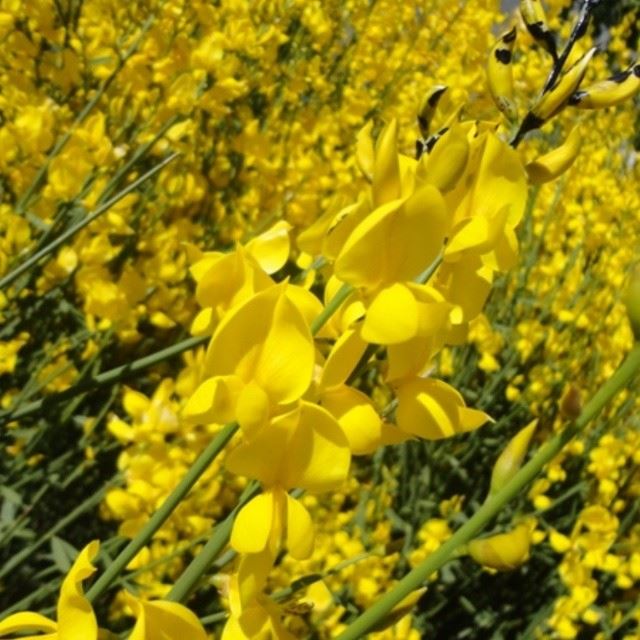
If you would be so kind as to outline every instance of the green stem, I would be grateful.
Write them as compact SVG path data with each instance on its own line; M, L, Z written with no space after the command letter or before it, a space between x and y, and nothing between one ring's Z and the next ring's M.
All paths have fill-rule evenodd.
M251 482L241 496L235 508L221 523L217 525L213 534L201 551L192 561L174 584L166 599L176 602L181 602L188 598L202 576L216 559L220 551L226 544L230 536L235 518L240 509L250 500L259 493L259 483Z
M61 401L74 397L96 387L112 384L122 379L205 343L210 338L198 336L186 339L172 346L131 362L86 379L79 384L59 393L23 405L0 413L0 425L11 421L19 419L37 412L51 404L56 404Z
M421 587L426 580L452 557L458 548L472 540L507 503L517 496L562 449L578 433L592 420L596 417L608 402L621 390L628 385L640 368L640 344L636 343L629 355L615 373L596 393L585 407L576 421L568 426L540 448L530 461L519 470L515 475L501 490L490 496L472 517L461 527L436 551L409 573L371 607L362 614L339 636L337 640L355 640L364 636L376 623L382 619L408 594Z
M179 155L178 153L172 153L117 194L103 204L99 206L82 220L62 233L53 241L35 253L23 263L16 268L0 280L0 289L5 288L13 282L21 275L35 265L42 259L54 251L68 240L79 231L88 225L126 196L158 172Z
M310 325L311 333L315 336L328 320L338 309L342 304L354 290L353 286L346 283L344 283L334 296L324 308L322 312L318 315Z
M118 555L88 591L86 596L91 603L104 592L112 582L137 554L151 539L155 532L160 528L217 456L226 445L238 429L237 423L231 423L222 428L200 455L180 482L138 533Z

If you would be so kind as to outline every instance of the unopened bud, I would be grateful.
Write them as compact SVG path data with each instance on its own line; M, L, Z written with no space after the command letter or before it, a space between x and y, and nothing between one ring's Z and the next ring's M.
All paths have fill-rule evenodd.
M582 411L582 404L579 390L573 385L569 385L564 391L559 403L560 414L568 420L576 420Z
M636 265L631 272L627 287L623 295L623 301L626 307L627 313L634 336L635 340L640 340L640 265Z
M531 541L529 528L524 525L519 525L514 529L507 533L471 541L468 546L469 555L477 562L485 567L499 571L507 571L515 569L528 559Z
M537 420L534 420L521 430L512 438L498 458L494 466L491 478L490 494L495 493L503 488L519 470L526 455L531 438L537 425Z

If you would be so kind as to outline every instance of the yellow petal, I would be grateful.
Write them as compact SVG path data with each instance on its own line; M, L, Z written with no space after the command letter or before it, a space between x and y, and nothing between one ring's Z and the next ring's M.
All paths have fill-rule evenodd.
M398 426L404 431L429 440L435 440L449 437L476 428L489 419L484 413L473 410L461 411L464 407L464 402L460 394L452 387L441 381L432 379L414 378L402 382L397 391L398 406L396 414ZM472 415L466 412L473 411Z
M207 640L207 635L196 615L185 606L176 602L159 600L155 601L143 601L136 598L138 605L136 615L137 619L129 640Z
M372 179L374 164L374 147L371 135L374 121L370 120L365 125L358 133L356 137L356 160L359 168L365 177L370 180Z
M132 417L140 420L144 413L149 409L150 403L149 399L143 394L130 388L126 387L123 396L123 406L126 412Z
M343 384L352 372L366 350L366 342L361 338L359 329L346 329L335 343L330 352L324 365L320 383L321 387L326 389Z
M239 377L232 375L209 378L199 385L189 398L182 412L182 417L189 422L203 424L213 423L222 424L235 420L237 402L244 385Z
M422 372L437 349L437 342L432 338L418 337L403 343L394 345L387 346L388 364L388 369L386 377L387 381L396 381L411 376L417 375Z
M266 273L270 274L274 273L283 267L289 257L290 249L290 243L289 232L291 228L291 224L283 220L273 225L269 230L255 237L246 244L245 248L255 259L260 266Z
M82 549L69 571L61 586L57 607L58 633L60 638L81 638L85 640L96 640L98 632L96 618L91 605L84 596L82 588L82 581L91 576L97 569L91 564L99 549L99 541L93 541Z
M397 146L397 123L395 119L389 122L380 133L376 142L372 190L375 205L378 206L400 197L400 179Z
M405 200L394 200L386 203L373 211L353 230L336 259L334 267L334 273L340 280L354 285L373 288L387 279L387 254L389 250L390 232L394 214L400 209Z
M581 138L578 126L571 130L564 143L552 151L537 158L526 165L526 169L529 179L532 184L541 184L555 179L567 171L571 166L577 157L581 146Z
M236 408L236 419L246 436L249 437L266 424L269 416L269 396L253 381L247 384L242 390L238 397Z
M334 260L340 252L352 232L365 218L370 213L370 203L364 195L360 195L355 203L343 208L333 217L331 222L326 231L326 236L322 245L322 253L328 260Z
M466 220L453 231L452 238L445 250L445 257L450 260L465 251L472 251L478 254L486 253L494 247L503 229L507 219L508 208L504 207L489 219L482 216L476 216Z
M256 600L263 594L269 573L273 566L275 558L269 551L265 551L243 555L240 559L236 574L231 577L229 593L229 603L231 611L234 616L240 616L245 609L255 606Z
M364 455L372 453L382 444L383 437L382 421L370 399L363 393L351 387L344 385L332 389L322 394L321 403L338 421L349 442L349 448L354 455Z
M432 151L427 155L422 156L415 177L434 186L443 192L453 188L462 174L466 166L469 154L469 144L466 131L460 126L454 126L442 136Z
M255 381L269 396L271 402L278 404L290 403L301 397L310 385L315 357L315 349L309 328L302 314L287 297L284 284L260 292L226 315L213 335L206 357L206 366L211 375L237 375L246 382Z
M493 468L490 487L490 492L494 493L502 489L507 482L515 475L521 466L528 449L530 441L537 425L537 419L531 422L517 433L509 442L496 461Z
M418 328L418 305L411 291L404 285L398 283L381 290L372 301L368 309L361 331L362 338L369 343L386 345L402 343L416 336Z
M311 516L301 502L287 495L286 537L286 542L287 548L292 557L298 560L302 560L306 559L311 555L314 545L314 529Z
M335 418L324 409L303 401L297 408L272 420L266 428L262 429L249 441L241 444L228 454L225 465L231 472L259 480L268 487L281 487L287 489L298 487L313 491L330 490L340 486L348 474L350 455L347 440ZM263 454L269 450L269 457Z
M215 326L216 316L212 307L208 307L200 311L195 317L190 328L191 334L197 336L210 334Z
M449 221L441 194L432 185L423 185L408 198L388 202L372 212L353 231L335 262L335 275L341 280L359 287L374 288L395 282L413 280L435 260L443 246L445 234L449 226Z
M515 569L528 559L531 541L529 529L524 525L520 525L508 533L495 535L490 537L471 541L468 547L469 553L474 560L482 565L498 571L505 571Z
M52 632L54 634L44 636L40 635L31 637L41 640L57 638L57 624L53 621L40 614L31 612L21 612L9 616L0 622L0 633L4 637L9 634L12 634L20 632L33 631Z
M235 519L231 536L230 543L233 549L240 553L247 554L256 554L265 550L271 533L274 515L274 498L272 492L266 492L255 497L242 508Z

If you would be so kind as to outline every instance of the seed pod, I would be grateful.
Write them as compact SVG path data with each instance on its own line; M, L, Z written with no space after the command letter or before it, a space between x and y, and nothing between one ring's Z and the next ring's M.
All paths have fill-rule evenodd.
M569 100L569 104L581 109L591 109L604 108L617 105L633 97L640 89L640 64L634 64L626 70L614 75L609 78L595 83L574 93Z
M425 139L429 134L430 126L438 104L441 98L448 89L446 85L435 85L427 91L422 100L419 108L417 117L421 135Z
M555 38L553 33L548 26L544 9L540 0L520 0L520 11L525 24L528 31L534 39L542 45L552 56L555 62L558 59Z
M566 106L570 98L577 90L586 72L587 67L596 50L595 46L585 54L572 66L560 78L539 100L532 108L523 121L521 128L521 134L536 129L558 113Z
M484 566L499 571L507 571L515 569L528 559L531 542L529 528L524 525L519 525L510 532L472 541L468 545L469 554L475 561Z
M534 420L518 432L510 441L497 459L492 472L490 488L490 495L495 493L504 487L519 470L526 455L531 438L537 425L537 420Z
M499 38L493 47L490 53L487 68L487 75L490 92L499 110L504 113L509 120L515 120L517 116L513 98L514 93L512 67L512 54L516 38L516 28L514 27Z

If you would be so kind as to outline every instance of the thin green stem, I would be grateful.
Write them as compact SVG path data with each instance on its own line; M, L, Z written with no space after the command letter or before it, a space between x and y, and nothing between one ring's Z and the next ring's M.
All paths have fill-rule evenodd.
M51 405L76 396L97 387L111 384L152 366L205 343L210 338L199 336L186 339L172 346L133 361L125 365L119 366L89 378L84 379L81 383L61 392L0 413L0 424L2 424L25 417Z
M23 263L0 280L0 289L7 287L21 275L37 264L40 260L50 254L76 234L108 210L127 195L136 189L168 164L180 154L172 153L117 194L103 204L99 206L82 220L68 229L50 243L35 253Z
M329 302L323 310L314 320L310 325L311 333L315 336L329 319L338 309L342 304L354 290L354 288L351 284L344 283L335 295Z
M409 573L371 607L362 614L339 636L337 640L355 640L362 637L396 606L408 594L421 587L426 580L452 557L461 546L465 545L484 529L506 504L518 495L563 448L566 444L600 413L603 408L616 394L630 383L640 368L640 344L636 343L629 355L614 374L596 393L577 419L540 448L530 461L520 469L502 489L489 497L473 516L461 527L436 551Z
M208 569L218 556L220 551L228 541L235 518L240 509L250 500L259 493L260 489L258 482L251 482L240 497L236 506L232 511L215 529L213 534L201 551L192 561L174 584L166 599L176 602L181 602L186 600L196 586L201 577Z
M91 603L104 592L112 582L137 554L151 539L155 532L160 528L217 456L227 444L238 429L237 423L230 423L222 428L200 455L180 482L159 508L151 517L140 531L118 555L88 591L86 596Z

